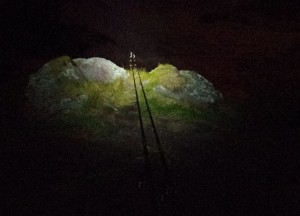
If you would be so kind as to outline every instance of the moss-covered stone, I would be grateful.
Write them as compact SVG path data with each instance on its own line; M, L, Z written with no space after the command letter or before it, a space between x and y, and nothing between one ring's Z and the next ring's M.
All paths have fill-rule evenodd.
M176 67L172 65L168 64L160 64L160 65L149 73L149 83L153 85L153 87L158 85L158 84L163 86L170 90L171 91L179 91L183 89L186 83L186 80L182 77L180 75Z
M182 70L178 72L181 76L185 78L187 82L185 88L179 94L182 99L194 105L212 104L222 99L222 94L214 88L213 84L199 74L193 71L186 70Z
M106 131L106 124L110 127L120 127L124 126L136 127L138 120L135 91L133 81L133 70L123 71L116 76L112 74L115 70L105 72L105 82L87 80L78 78L83 69L89 68L90 65L79 68L77 63L73 63L72 59L67 56L62 56L46 64L36 73L31 75L27 90L27 95L29 102L37 108L46 112L63 119L65 114L69 119L64 122L69 122L73 114L76 121L71 121L72 127L87 131L99 130L96 134L101 135L100 129ZM189 71L178 71L176 67L168 64L160 65L149 73L143 70L134 70L136 76L138 92L142 113L145 118L145 125L149 124L146 105L138 79L139 75L143 84L152 113L157 123L163 125L166 119L170 119L182 122L193 122L200 119L203 107L194 105L205 103L212 103L221 96L213 87L211 83L196 73ZM90 64L95 73L101 73L95 67L97 59L93 59ZM101 126L97 123L96 119L102 121ZM85 59L81 59L76 61L81 63ZM101 74L96 76L101 78ZM126 74L123 76L118 76L121 74Z
M63 56L56 58L47 63L47 65L49 68L50 73L57 77L58 75L59 77L60 73L64 71L64 68L70 64L73 65L74 63L71 58L70 56Z

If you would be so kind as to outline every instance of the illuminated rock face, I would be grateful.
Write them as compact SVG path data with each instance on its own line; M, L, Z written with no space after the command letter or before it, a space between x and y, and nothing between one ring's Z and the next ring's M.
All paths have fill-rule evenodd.
M177 71L180 77L184 78L186 81L184 85L178 90L172 90L165 86L161 84L155 86L153 90L157 92L166 97L172 98L173 99L179 101L187 102L196 106L201 106L207 104L211 104L222 99L223 97L221 93L215 89L212 83L199 74L193 71L183 70Z
M45 110L51 113L56 112L60 110L72 109L76 109L81 108L87 99L85 95L79 95L76 97L72 97L72 98L67 95L65 90L67 86L71 85L75 85L85 81L85 79L70 57L66 56L62 56L49 62L44 65L35 73L31 75L28 83L26 95L30 103L36 107L36 108Z
M200 105L204 103L209 104L214 103L219 100L222 99L222 94L214 88L213 84L199 74L195 72L187 70L182 70L178 72L181 76L185 78L187 82L185 88L179 94L182 99L195 105Z
M82 58L74 59L74 61L84 76L88 81L93 81L107 83L111 83L117 79L120 78L127 78L128 74L125 69L122 68L117 66L117 65L110 61L103 58L93 57L95 58L84 59Z
M111 83L117 79L124 79L128 77L128 75L125 69L119 67L110 61L103 58L77 59L72 60L69 56L62 56L47 63L40 68L39 71L31 75L27 88L26 95L30 103L39 109L41 109L51 113L61 111L82 109L88 100L88 96L83 92L75 91L82 83L88 82Z
M103 58L96 58L85 59L81 58L72 60L69 56L63 56L46 63L39 71L31 75L28 85L26 94L28 99L31 104L39 109L46 111L46 113L65 112L72 110L85 110L87 106L94 107L106 106L115 107L113 104L125 104L128 102L119 102L125 99L134 101L134 97L130 98L131 94L125 96L121 93L127 91L130 84L131 77L125 69L119 67L112 62ZM222 98L221 93L214 88L212 83L207 80L196 72L184 70L178 71L176 67L171 65L161 65L145 76L144 82L149 94L154 91L166 97L171 98L177 101L191 104L200 107L203 105L214 103Z

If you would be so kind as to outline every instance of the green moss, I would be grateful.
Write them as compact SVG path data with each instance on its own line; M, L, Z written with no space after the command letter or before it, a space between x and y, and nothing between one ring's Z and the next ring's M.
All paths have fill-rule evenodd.
M167 65L160 65L154 70L149 73L148 71L135 69L136 81L139 73L144 86L150 108L155 118L161 118L180 119L183 121L191 121L197 119L198 111L192 108L187 104L180 102L174 100L163 96L157 92L153 91L153 87L157 85L163 85L170 89L175 90L175 91L181 89L185 84L185 79L181 78L177 70L174 66L166 64ZM139 96L141 107L144 111L146 108L146 104L142 94L139 82L137 80L137 86L139 90ZM130 79L128 79L128 83L131 87L129 92L134 93L132 74L133 71L128 71L130 75ZM135 95L131 95L133 96L132 100L135 101ZM144 115L148 115L145 112Z
M93 137L98 137L109 136L122 128L120 122L125 122L135 121L133 116L137 113L135 93L132 75L133 71L128 70L129 79L119 79L109 84L98 83L94 82L72 83L65 86L65 93L67 97L77 97L81 95L86 95L88 99L82 110L73 113L69 113L65 116L61 116L52 121L61 128L77 134L87 134ZM155 121L163 125L166 119L169 121L176 121L180 123L178 127L185 125L192 125L187 123L192 123L203 122L207 125L216 125L226 121L231 122L229 115L234 115L224 108L226 106L212 106L201 109L192 107L186 103L177 101L163 96L155 91L153 91L153 87L157 85L163 85L173 91L179 91L186 83L185 79L180 76L176 68L171 65L159 65L156 69L149 73L144 70L135 70L135 72L139 72L144 85L150 108ZM139 82L137 84L142 111L146 109L146 104L142 94ZM61 66L69 59L67 57L59 60ZM148 112L143 112L145 122L148 122ZM138 73L136 73L136 78L138 78ZM120 121L116 118L121 118Z
M183 89L186 83L186 80L182 77L180 76L178 71L177 68L172 65L166 64L160 64L160 65L149 73L149 86L152 87L159 84L162 85L172 91L179 91Z
M66 94L69 97L78 97L78 95L85 95L89 98L84 108L84 112L87 113L92 110L98 109L100 114L105 107L110 107L117 110L122 107L132 105L135 99L134 96L133 87L128 89L129 83L128 85L129 80L118 79L112 83L108 84L90 82L86 82L78 84L71 84L66 87Z
M63 56L56 58L52 60L48 63L48 65L51 69L51 73L55 75L56 76L57 76L62 72L63 68L67 66L69 62L70 63L73 64L73 62L70 56Z
M149 105L154 117L159 118L179 119L182 121L188 121L188 122L196 120L198 115L198 111L189 107L188 105L179 103L176 103L172 100L166 98L160 97L156 98L154 97L149 97L148 101ZM141 102L141 106L144 110L146 107L146 105L144 101Z

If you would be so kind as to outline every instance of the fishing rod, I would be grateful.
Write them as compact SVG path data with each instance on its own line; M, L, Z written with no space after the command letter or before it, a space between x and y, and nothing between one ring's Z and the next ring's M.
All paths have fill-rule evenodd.
M146 108L150 119L154 135L155 135L155 138L158 150L159 150L161 162L162 162L166 175L167 174L169 169L168 168L164 152L162 148L158 134L153 118L152 114L148 101L144 88L142 81L141 82L140 72L138 71L139 82L141 87L144 99L146 104Z
M136 82L134 66L136 66L135 62L134 64L135 58L135 56L131 51L130 56L130 68L132 71L132 75L134 83L135 94L136 98L136 102L139 116L139 120L141 132L142 142L142 146L144 154L145 160L145 166L147 170L151 170L151 168L149 158L149 152L147 147L147 143L145 133L143 121L141 113L141 109L139 101L139 99Z
M131 70L132 70L134 82L136 96L137 98L137 103L139 103L137 90L136 86L135 73L137 72L139 83L140 84L144 100L145 100L146 108L151 124L153 133L154 133L155 138L158 150L160 155L160 159L164 170L165 177L164 186L166 190L165 194L168 194L168 191L170 174L165 155L159 137L158 132L156 128L151 110L149 104L143 84L141 79L140 72L140 71L135 69L137 65L136 63L135 56L131 51L130 54L130 61L129 65ZM143 127L141 113L140 104L137 104L139 115L140 121L140 125ZM142 133L142 140L143 144L145 142L146 144L144 128L142 128L141 127ZM165 198L163 194L162 196L162 200L166 199ZM148 150L146 154L149 154ZM147 144L146 147L147 149Z

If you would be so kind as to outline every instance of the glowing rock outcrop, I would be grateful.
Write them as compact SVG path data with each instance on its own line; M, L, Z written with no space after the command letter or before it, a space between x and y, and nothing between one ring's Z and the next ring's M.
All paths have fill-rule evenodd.
M29 82L27 88L26 95L30 103L37 108L51 113L60 111L71 110L77 110L82 108L88 100L88 96L84 92L76 91L77 88L84 83L91 82L96 82L105 84L114 82L115 80L128 77L126 70L117 66L117 65L110 61L103 58L77 59L72 60L69 56L62 56L51 61L42 66L38 71L30 76Z

